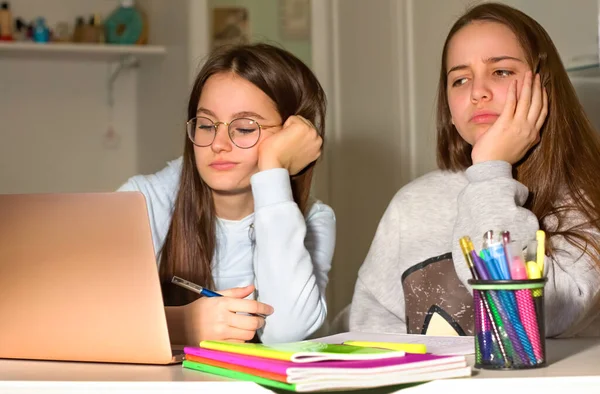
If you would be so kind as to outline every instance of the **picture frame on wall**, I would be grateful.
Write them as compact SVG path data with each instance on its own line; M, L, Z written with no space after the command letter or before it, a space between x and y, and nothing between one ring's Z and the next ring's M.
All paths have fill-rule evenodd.
M303 40L310 39L311 21L311 13L310 0L279 0L280 10L280 34L283 39L294 40Z
M226 45L246 44L250 42L250 32L249 13L246 7L218 7L213 9L212 18L211 49Z

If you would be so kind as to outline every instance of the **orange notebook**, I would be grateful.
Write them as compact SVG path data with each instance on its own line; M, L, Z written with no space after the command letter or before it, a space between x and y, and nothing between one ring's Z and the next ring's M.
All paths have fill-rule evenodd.
M287 383L287 376L270 372L246 367L234 364L231 364L220 361L209 359L188 354L186 354L184 359L191 361L235 371L244 373L286 383Z

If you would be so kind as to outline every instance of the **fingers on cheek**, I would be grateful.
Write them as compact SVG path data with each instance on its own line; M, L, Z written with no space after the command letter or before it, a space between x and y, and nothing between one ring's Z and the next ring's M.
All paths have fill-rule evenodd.
M289 117L284 123L283 125L284 129L285 127L289 127L294 121L293 117Z

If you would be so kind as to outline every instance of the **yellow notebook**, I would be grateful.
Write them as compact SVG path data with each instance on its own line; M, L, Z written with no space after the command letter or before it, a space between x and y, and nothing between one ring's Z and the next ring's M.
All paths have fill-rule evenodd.
M360 360L369 360L384 359L405 356L404 351L340 344L330 344L308 341L275 344L271 345L248 343L236 343L221 341L203 341L199 343L201 348L265 358L283 360L301 363L308 362L327 361Z
M408 343L379 342L360 341L347 341L343 344L358 346L370 347L387 349L404 351L404 352L416 354L426 354L427 352L426 345L422 344Z

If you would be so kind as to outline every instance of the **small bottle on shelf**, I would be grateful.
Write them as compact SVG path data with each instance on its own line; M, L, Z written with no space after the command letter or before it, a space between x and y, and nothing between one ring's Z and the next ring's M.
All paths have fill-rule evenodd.
M49 42L50 36L50 32L48 27L46 24L45 18L41 17L38 17L34 25L33 34L33 41L39 43L45 43Z
M2 2L0 5L0 41L13 41L12 30L13 22L10 7L8 2Z

